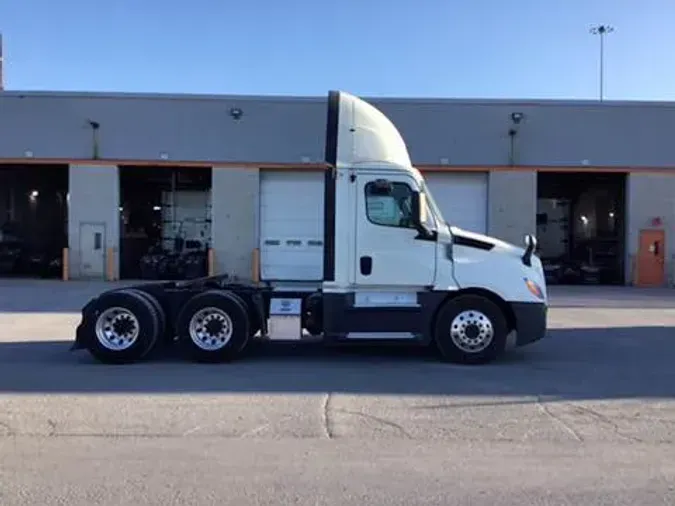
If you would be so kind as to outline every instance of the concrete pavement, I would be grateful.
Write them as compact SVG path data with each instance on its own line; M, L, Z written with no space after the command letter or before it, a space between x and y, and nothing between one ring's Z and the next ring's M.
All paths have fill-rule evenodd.
M512 352L502 361L482 368L441 364L423 351L327 351L317 346L269 346L243 361L227 365L196 365L175 357L129 366L103 366L92 361L85 352L67 352L77 314L72 312L99 287L45 282L39 287L0 286L0 505L110 505L383 504L490 505L553 504L672 505L675 501L675 293L618 289L562 289L553 291L550 337L538 344Z

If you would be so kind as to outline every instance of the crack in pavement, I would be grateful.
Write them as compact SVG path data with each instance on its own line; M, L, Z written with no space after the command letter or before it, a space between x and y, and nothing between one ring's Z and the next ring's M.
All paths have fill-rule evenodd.
M267 423L246 431L241 434L240 434L239 438L242 439L257 435L272 426L272 423Z
M405 437L409 439L414 439L402 426L392 421L369 414L365 413L340 409L336 411L343 413L362 417L379 423L383 425L391 427L397 430Z
M48 436L49 437L53 437L56 433L57 429L57 425L53 420L48 418L47 421L47 423L50 429Z
M330 413L330 407L332 399L333 394L329 392L324 396L322 410L322 425L325 437L329 439L333 439L334 437L333 422Z
M607 416L600 413L594 409L573 403L567 403L578 413L585 413L591 416L601 422L612 427L614 433L618 436L630 441L642 443L642 439L623 433L617 423Z
M573 427L551 411L543 400L541 396L537 396L536 400L536 404L539 410L560 427L570 435L578 442L583 442L584 439Z

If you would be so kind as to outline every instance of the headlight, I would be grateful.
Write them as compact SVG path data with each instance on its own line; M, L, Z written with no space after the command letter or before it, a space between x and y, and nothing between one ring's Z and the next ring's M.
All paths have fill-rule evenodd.
M544 300L544 293L540 286L536 283L528 278L524 278L524 281L528 289L535 297L539 299Z

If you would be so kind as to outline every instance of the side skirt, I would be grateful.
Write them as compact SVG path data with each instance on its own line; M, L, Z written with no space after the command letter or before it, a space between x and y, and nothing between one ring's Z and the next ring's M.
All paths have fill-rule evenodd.
M432 341L432 329L433 319L439 307L447 297L448 293L425 291L409 295L409 302L395 305L380 303L366 305L357 303L358 295L353 292L347 293L323 293L323 302L324 339L327 343L342 344L376 344L389 345L418 343L424 346Z

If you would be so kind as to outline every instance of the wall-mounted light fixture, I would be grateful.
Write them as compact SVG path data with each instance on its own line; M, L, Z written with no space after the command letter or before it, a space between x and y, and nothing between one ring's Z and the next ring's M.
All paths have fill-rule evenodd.
M232 107L229 111L230 116L234 119L236 120L240 120L243 115L243 110L240 108L236 107Z
M99 137L98 133L100 128L100 123L92 120L87 120L88 124L92 130L92 159L99 159Z
M510 118L511 116L511 121L516 125L520 124L521 122L524 118L524 113L520 112L512 112Z
M518 129L520 124L523 120L525 116L522 112L515 111L510 114L510 119L512 124L508 131L510 141L509 150L509 165L515 166L516 150L515 138L518 133Z

